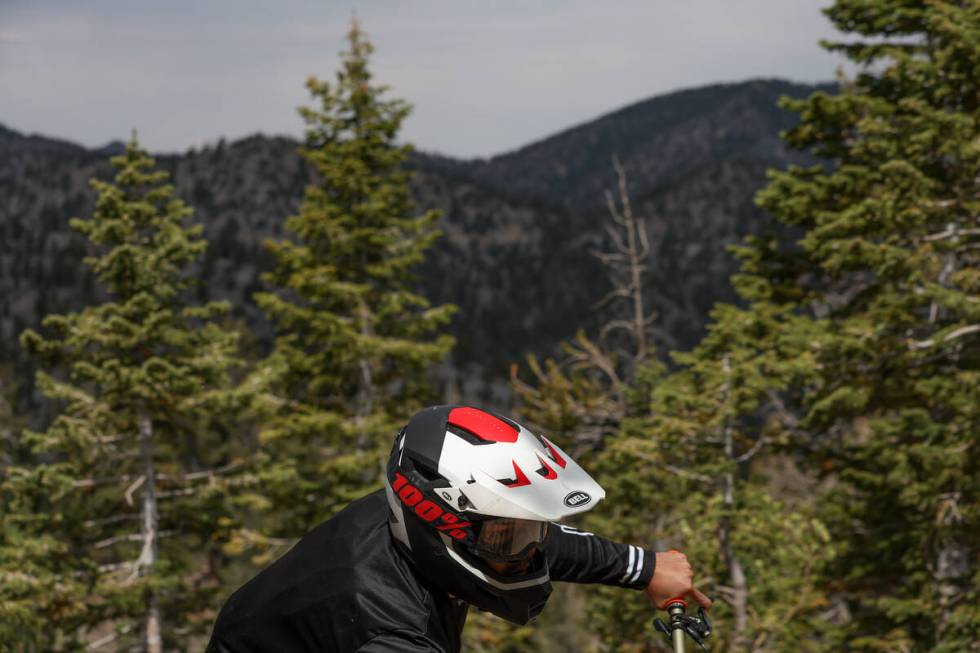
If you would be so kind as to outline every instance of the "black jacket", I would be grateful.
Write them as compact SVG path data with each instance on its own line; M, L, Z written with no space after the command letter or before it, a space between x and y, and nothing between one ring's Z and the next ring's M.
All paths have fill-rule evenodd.
M217 618L207 653L458 653L468 605L442 593L429 591L394 544L388 525L388 508L383 489L363 497L308 533L288 552L234 593L228 600ZM632 546L620 544L566 526L554 524L543 545L552 580L615 585L634 588L644 588L653 574L655 559L651 552Z

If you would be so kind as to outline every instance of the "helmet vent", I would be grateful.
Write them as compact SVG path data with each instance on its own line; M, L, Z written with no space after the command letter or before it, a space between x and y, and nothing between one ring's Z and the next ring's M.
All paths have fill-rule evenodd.
M452 410L449 414L447 421L449 425L455 426L467 431L483 441L516 443L520 431L512 425L487 412L471 407L460 407Z
M441 475L427 467L427 466L416 463L415 470L424 480L430 482L444 479Z
M562 468L566 467L566 462L564 459L557 451L550 441L542 437L541 439L544 443L552 460Z
M474 445L485 445L494 444L494 441L482 439L475 434L467 430L457 426L450 424L445 428L451 433Z
M537 457L542 466L542 467L536 470L538 474L545 478L547 480L553 480L557 478L557 472L549 466L547 462L539 455Z
M525 474L522 470L521 470L516 461L512 461L515 474L514 479L496 479L502 484L508 487L513 488L526 486L532 484Z

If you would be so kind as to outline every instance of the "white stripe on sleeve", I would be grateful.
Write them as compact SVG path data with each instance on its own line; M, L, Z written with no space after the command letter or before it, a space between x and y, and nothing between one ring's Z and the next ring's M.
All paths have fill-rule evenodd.
M629 583L635 583L639 578L639 576L643 568L644 556L645 554L643 549L637 549L638 553L638 558L635 571L631 578L630 577Z
M627 569L622 578L620 582L627 582L627 579L630 577L634 570L634 566L636 554L636 547L629 545L629 556Z

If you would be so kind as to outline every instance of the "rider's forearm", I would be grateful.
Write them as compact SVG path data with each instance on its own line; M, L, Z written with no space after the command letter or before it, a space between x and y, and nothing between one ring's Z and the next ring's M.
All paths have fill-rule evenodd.
M551 579L558 581L585 583L598 583L638 589L645 588L654 574L656 558L653 552L637 546L618 543L590 533L559 524L552 524L543 547L549 566Z

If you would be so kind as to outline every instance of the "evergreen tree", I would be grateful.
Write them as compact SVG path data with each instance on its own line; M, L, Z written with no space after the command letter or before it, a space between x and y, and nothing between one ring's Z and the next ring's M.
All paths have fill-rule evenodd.
M294 538L369 488L378 487L385 457L399 428L415 410L431 400L430 367L446 355L453 342L449 336L435 334L453 312L450 306L433 307L413 290L413 270L438 235L435 211L413 214L404 162L410 148L395 141L409 109L403 101L385 99L386 88L373 84L368 62L372 47L355 21L348 34L349 46L333 84L310 77L307 84L315 105L299 110L308 127L302 154L319 179L307 188L298 214L285 221L290 240L269 243L277 267L265 278L274 291L256 294L256 301L278 329L274 350L262 369L268 391L262 409L268 417L262 432L263 458L258 462L266 506L274 509L268 532Z
M1 365L0 370L0 468L6 468L17 460L19 437L25 422L24 416L18 414L16 407L16 389L12 381L14 375L7 365Z
M83 586L70 575L74 568L66 556L66 547L55 539L46 527L44 487L33 481L28 466L30 455L23 443L22 434L26 420L15 411L15 388L8 382L13 376L4 367L0 371L0 650L25 652L43 650L50 642L45 633L47 621L57 618L70 619L82 609Z
M805 235L797 245L785 246L770 238L753 239L742 251L742 272L735 281L748 309L718 308L708 337L693 353L677 357L683 369L658 382L650 400L650 417L627 425L602 458L610 488L633 499L605 525L621 531L674 534L695 556L695 567L710 572L708 590L722 600L716 612L733 650L963 651L977 648L980 565L978 460L980 291L978 256L978 72L980 68L980 4L970 3L840 0L826 12L842 31L859 34L866 41L829 45L867 68L836 95L820 94L786 105L801 113L801 123L785 135L789 144L824 157L828 164L774 173L759 203ZM772 501L758 484L765 446L748 461L757 444L781 442L824 473L829 488L815 503ZM611 641L633 631L637 639L623 650L642 650L639 618L607 605L598 607ZM679 483L657 487L648 474L621 474L640 461ZM659 504L684 506L691 508L667 513L635 508ZM832 548L823 546L822 523L828 526Z
M85 644L104 650L142 650L152 653L175 647L185 649L210 626L218 583L215 566L221 561L217 549L230 525L220 474L236 464L228 455L233 444L212 422L229 408L224 391L235 363L236 336L216 321L228 310L222 302L192 307L182 303L183 292L191 283L187 267L205 251L200 228L183 225L191 210L174 197L165 172L153 171L154 161L141 149L134 137L122 155L111 158L116 171L114 183L92 180L98 197L93 218L70 223L92 241L97 254L85 260L108 292L111 301L70 314L46 316L43 335L28 329L20 341L52 371L38 373L37 386L62 409L46 431L25 434L39 460L19 482L33 487L35 528L46 533L31 546L45 547L64 583L77 583L84 590L69 611L44 614L46 650L72 650Z
M826 528L815 516L806 481L792 491L772 492L779 478L773 471L780 449L799 432L794 416L782 404L779 394L796 379L805 378L812 360L787 355L804 332L786 324L796 319L780 307L758 302L745 309L722 305L714 309L708 334L693 352L673 354L679 368L668 376L649 369L633 391L637 409L600 457L600 480L614 499L596 511L589 524L598 531L654 546L658 550L677 548L690 555L701 589L717 601L710 617L716 626L712 649L739 653L762 650L833 651L820 616L828 607L821 576L834 552ZM666 650L667 643L649 629L650 607L640 600L623 607L621 598L601 589L591 606L593 623L614 651Z
M794 295L813 312L816 337L804 344L818 373L803 395L806 428L813 434L819 455L840 481L828 496L835 535L845 545L837 574L850 611L849 650L975 651L980 637L980 466L980 248L980 186L980 6L975 2L931 2L838 0L826 13L838 28L860 40L827 45L865 68L839 95L818 94L786 105L801 113L802 123L785 136L793 147L811 150L833 162L831 167L795 168L775 175L759 201L781 219L807 231L797 251L779 252L757 245L752 274L775 274L785 282L772 288L776 296Z
M828 604L819 580L834 552L823 524L815 517L807 479L794 497L775 498L770 486L779 481L770 469L781 462L778 450L799 433L796 415L784 406L781 393L810 374L812 360L797 356L796 342L807 339L807 323L794 315L792 304L774 304L760 286L768 280L747 276L735 282L750 308L717 307L709 334L694 352L672 356L680 369L671 374L653 355L653 344L648 332L653 318L644 307L645 269L649 248L642 222L632 215L623 172L618 167L619 206L610 197L612 251L600 253L614 284L608 299L625 300L625 309L608 321L595 342L580 333L574 342L565 343L565 361L529 362L536 384L513 379L525 413L579 453L596 454L601 481L611 499L585 518L588 529L662 550L676 546L688 552L707 585L702 588L719 599L713 617L718 623L722 650L831 650L833 635L812 636L828 625L819 619ZM616 589L598 588L589 594L589 631L598 634L605 648L623 651L660 650L666 645L650 627L651 608L643 597L627 603Z

